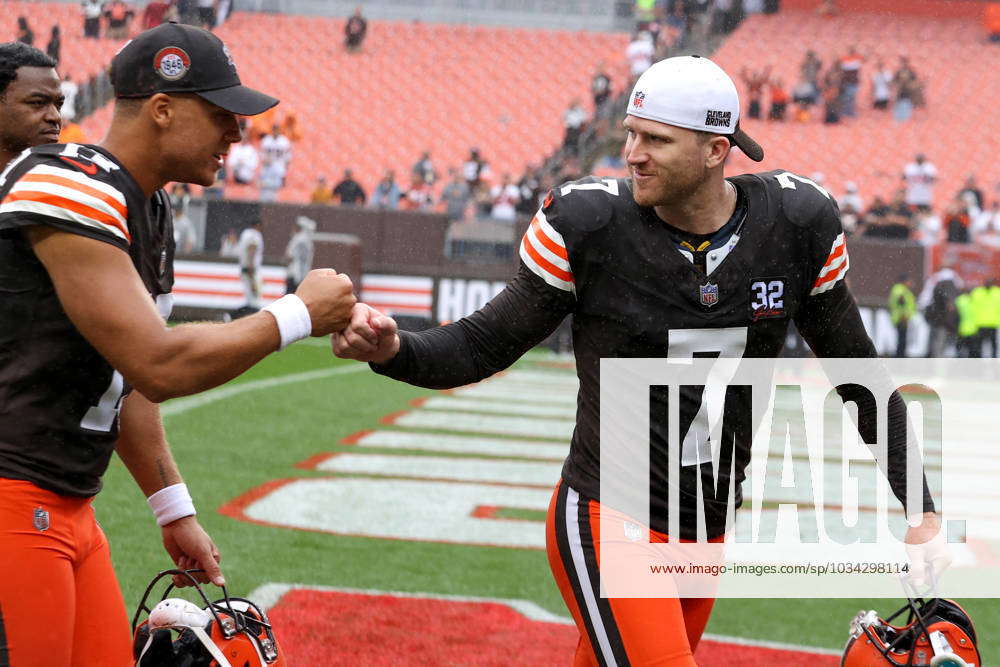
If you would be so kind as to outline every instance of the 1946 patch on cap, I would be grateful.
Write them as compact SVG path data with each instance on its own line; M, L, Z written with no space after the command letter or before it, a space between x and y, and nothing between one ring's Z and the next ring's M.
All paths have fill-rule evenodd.
M191 64L190 58L184 50L177 47L171 46L159 50L154 57L154 70L163 78L170 81L175 81L181 78L189 71Z

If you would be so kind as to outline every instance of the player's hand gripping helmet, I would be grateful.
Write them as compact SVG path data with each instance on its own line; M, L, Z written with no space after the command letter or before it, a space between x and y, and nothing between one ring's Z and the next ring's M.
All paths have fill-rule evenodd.
M944 667L981 667L981 662L973 621L955 601L939 598L908 598L906 605L884 620L879 618L876 611L862 611L852 620L850 634L840 667L881 667L885 665L913 667L921 666ZM904 626L895 626L890 623L904 612L908 612Z
M261 608L248 599L229 596L226 587L222 587L224 598L211 602L192 574L202 570L166 570L158 574L149 584L132 621L133 639L133 654L137 667L285 667L285 661L276 641L268 618ZM146 604L151 592L161 578L177 575L189 580L204 602L204 608L187 600L166 597L174 587L173 582L166 587L159 602L152 609ZM145 611L146 619L139 623L139 618Z

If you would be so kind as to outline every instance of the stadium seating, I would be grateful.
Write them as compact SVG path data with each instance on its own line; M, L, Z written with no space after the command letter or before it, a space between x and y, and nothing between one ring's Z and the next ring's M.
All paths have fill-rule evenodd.
M621 34L548 31L394 22L371 22L361 53L349 54L343 50L343 20L311 17L237 14L218 33L230 45L245 82L282 98L282 109L296 112L305 137L294 146L295 154L282 199L303 200L321 174L334 184L349 167L369 193L386 169L395 169L400 187L406 187L409 169L424 150L430 150L436 168L442 173L465 160L471 147L478 147L498 179L506 171L518 176L526 164L539 161L562 141L562 113L575 96L589 102L589 81L597 61L606 60L615 85L620 88L628 76L622 59L628 36Z
M824 125L818 115L806 123L744 120L742 127L766 148L765 168L782 168L806 175L821 171L833 193L842 193L845 181L857 181L866 199L876 194L890 195L900 184L901 169L917 153L924 152L939 170L940 179L936 189L936 206L942 208L959 189L968 174L975 174L982 189L991 190L1000 180L1000 163L997 159L999 145L987 120L1000 106L1000 89L987 83L1000 66L1000 48L987 43L980 20L971 17L949 18L856 13L827 18L806 11L786 11L776 15L749 17L713 56L728 71L736 75L743 66L759 69L770 64L789 88L794 84L806 49L814 49L826 65L855 45L868 59L862 71L863 82L858 101L859 116L836 125ZM894 71L900 55L906 55L926 86L927 108L917 109L909 123L897 124L889 112L872 111L869 75L878 56ZM761 168L743 157L733 160L732 171L739 172Z
M124 42L120 40L104 39L84 39L83 34L83 22L81 9L78 3L33 2L21 0L3 0L0 4L0 41L10 41L16 39L16 21L21 15L26 18L34 34L34 46L44 51L49 40L52 27L59 24L61 32L61 72L72 76L73 80L79 83L92 77L108 66L112 57Z

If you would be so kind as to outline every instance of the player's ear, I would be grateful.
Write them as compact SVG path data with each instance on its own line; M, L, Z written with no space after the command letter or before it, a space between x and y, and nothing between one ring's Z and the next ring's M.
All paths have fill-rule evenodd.
M177 112L176 102L170 95L162 93L158 93L151 96L145 103L147 113L152 121L162 129L167 129L175 119Z
M710 168L714 168L724 163L732 146L729 141L725 136L719 135L713 135L705 144L705 153L706 167Z

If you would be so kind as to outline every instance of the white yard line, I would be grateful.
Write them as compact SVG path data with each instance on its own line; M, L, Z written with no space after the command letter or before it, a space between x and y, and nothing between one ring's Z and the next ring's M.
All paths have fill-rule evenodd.
M448 453L462 453L503 457L518 457L536 459L563 460L569 452L569 443L559 444L544 441L466 436L450 434L439 434L416 432L378 430L364 435L355 441L358 447L374 447Z
M192 396L172 400L161 407L161 413L163 417L175 416L206 405L246 393L296 383L323 379L336 376L356 373L369 370L367 364L354 364L347 366L340 366L245 382L221 387Z

